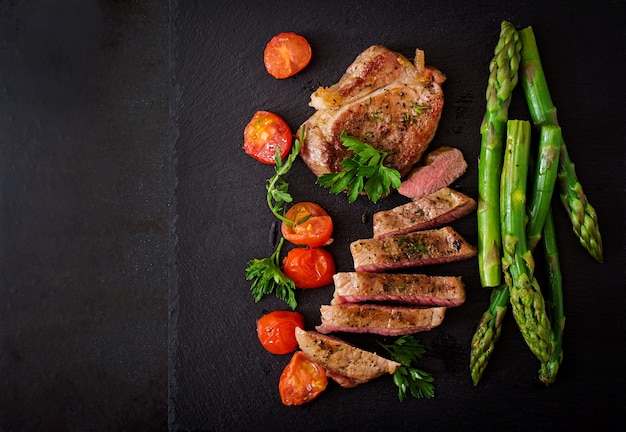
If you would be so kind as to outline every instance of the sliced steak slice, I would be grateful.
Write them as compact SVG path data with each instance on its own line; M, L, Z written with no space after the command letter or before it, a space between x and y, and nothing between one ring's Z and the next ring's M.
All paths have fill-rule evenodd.
M398 307L374 304L351 304L347 305L322 305L320 309L321 313L321 325L317 326L316 330L321 333L339 332L368 333L390 336L395 336L420 332L429 330L441 324L445 315L446 307L432 307L428 308L412 307Z
M389 210L377 212L373 214L373 238L380 238L438 227L447 224L468 214L476 209L477 205L475 200L457 191L445 187L433 193Z
M341 161L353 154L342 143L340 136L344 132L378 149L389 153L384 164L397 170L405 176L419 160L436 133L444 102L443 92L440 84L445 81L445 76L435 68L424 66L424 52L417 49L413 64L405 56L380 45L374 45L362 52L347 69L339 82L329 87L321 87L312 94L310 105L317 110L301 127L307 127L300 154L304 162L316 176L331 172L342 171Z
M412 199L418 199L435 192L443 187L449 186L465 172L467 168L467 164L461 151L455 148L446 146L442 146L428 153L424 158L421 165L412 170L407 179L403 181L397 192Z
M461 305L465 300L465 290L461 277L449 276L432 276L420 274L379 273L361 272L340 272L333 275L335 289L331 305L370 302L389 302L410 304L420 306L440 306L453 307Z
M326 372L327 376L328 377L332 379L338 384L342 387L347 388L353 388L359 385L359 383L347 377L334 372L331 372L327 370Z
M363 239L355 241L350 244L350 250L353 258L354 268L357 272L382 272L388 270L459 261L474 257L477 252L476 248L465 240L456 230L448 226L443 228L421 231L379 239Z
M353 387L359 384L364 383L385 374L393 374L400 365L400 363L387 359L376 354L359 348L337 338L312 331L306 331L296 326L295 333L299 347L310 359L327 370L328 375L344 387Z

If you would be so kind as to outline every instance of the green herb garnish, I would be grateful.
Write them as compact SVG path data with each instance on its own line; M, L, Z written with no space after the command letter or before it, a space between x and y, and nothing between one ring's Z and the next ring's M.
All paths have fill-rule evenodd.
M246 279L253 281L251 290L257 303L265 295L274 292L277 298L285 301L294 310L297 305L295 297L295 282L280 269L280 254L284 240L282 236L276 248L271 257L260 259L254 259L248 262L248 266L246 270ZM289 183L282 177L290 171L293 163L299 154L305 131L303 126L300 139L294 141L291 151L283 161L280 156L280 150L277 146L275 160L275 174L267 180L267 205L276 218L289 224L294 223L283 215L285 205L294 200L288 191Z
M285 204L292 202L293 198L288 191L289 185L286 180L282 177L289 172L295 159L299 154L301 147L301 142L304 138L305 131L303 126L301 135L301 139L295 139L291 150L283 162L280 156L280 150L277 146L275 160L275 174L267 180L266 188L267 190L267 202L268 206L274 215L280 220L290 224L294 222L288 219L283 215Z
M378 342L390 355L393 360L402 364L393 374L393 382L398 388L398 396L400 401L403 401L408 391L414 398L432 398L434 395L434 379L432 375L417 368L412 366L421 356L425 350L421 343L411 335L404 335L395 340L393 344L388 345Z
M335 173L324 173L316 181L321 187L330 188L330 193L337 194L347 190L348 202L354 202L361 192L365 192L371 201L375 203L384 195L389 193L391 187L399 188L401 183L400 173L396 170L383 165L384 160L389 153L380 151L356 138L342 133L341 138L343 145L354 153L354 157L344 159L340 164L345 170Z
M416 102L412 102L411 104L411 108L414 115L416 116L420 115L423 111L432 108L428 105L420 105Z
M412 241L407 237L405 236L398 239L398 245L403 252L409 255L425 254L428 251L427 246L416 241Z
M246 279L253 281L251 289L257 303L264 295L273 293L280 299L285 301L292 309L296 309L297 303L295 297L295 284L293 280L284 274L280 267L280 253L285 239L282 236L273 254L268 258L258 259L254 259L248 262L248 266L246 270Z

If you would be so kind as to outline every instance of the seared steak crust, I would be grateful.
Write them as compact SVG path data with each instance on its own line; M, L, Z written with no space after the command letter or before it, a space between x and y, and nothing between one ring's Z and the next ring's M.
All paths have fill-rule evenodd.
M340 272L333 276L335 289L331 304L344 304L370 302L389 302L410 304L420 306L441 306L452 307L461 305L465 300L465 290L461 277L447 276L433 276L421 274L380 273L360 272Z
M310 105L318 110L304 123L306 131L301 153L304 162L317 176L329 172L337 172L343 169L339 163L352 154L343 146L340 137L342 132L354 136L378 149L389 153L384 165L398 170L404 177L421 157L436 132L444 100L440 84L446 79L438 70L424 66L423 51L417 50L414 64L402 55L379 45L374 45L360 54L338 83L328 88L320 88L312 95Z
M400 234L404 234L415 231L433 228L449 223L466 215L475 210L477 205L475 200L457 191L445 187L433 193L424 197L385 211L376 212L373 216L373 238L382 238Z
M414 333L429 330L441 324L444 318L446 307L421 308L417 307L401 307L373 304L350 304L346 305L322 305L320 309L321 313L321 325L315 327L319 333L340 332L369 333L389 336L395 336Z
M393 374L400 364L371 352L361 349L339 339L312 331L305 331L297 326L295 333L300 349L313 361L326 369L329 376L345 387L350 387L367 382L384 374Z
M398 235L380 239L363 239L355 241L350 244L350 249L353 259L354 267L357 272L379 272L387 270L459 261L474 257L477 253L476 248L467 242L460 234L450 227L444 227L439 229L419 231L403 235Z

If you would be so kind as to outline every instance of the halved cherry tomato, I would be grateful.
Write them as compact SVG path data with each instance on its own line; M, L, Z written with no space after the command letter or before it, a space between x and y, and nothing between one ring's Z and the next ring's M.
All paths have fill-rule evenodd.
M286 354L295 351L298 345L295 335L295 327L304 328L304 318L300 313L290 311L278 310L267 314L257 320L257 335L263 347L268 351L274 354Z
M281 79L287 78L292 76L304 69L310 62L312 55L311 47L307 40L302 36L292 32L284 32L275 36L268 42L264 51L264 62L267 72L276 78Z
M335 272L335 264L332 254L323 248L294 248L288 252L287 256L283 260L283 272L293 280L297 288L317 288L328 285L333 281L333 275Z
M280 156L282 160L290 151L292 143L292 133L286 122L276 114L265 111L258 111L254 115L244 130L244 149L246 153L262 163L269 164L275 164L276 148L280 148Z
M325 369L313 362L301 351L296 351L290 361L281 374L279 382L279 391L283 405L300 405L316 398L320 393L326 389L328 383Z
M282 221L281 231L284 238L292 243L300 246L317 247L326 245L330 242L333 229L332 219L322 207L317 204L310 202L300 202L292 206L284 216L294 223L290 224Z

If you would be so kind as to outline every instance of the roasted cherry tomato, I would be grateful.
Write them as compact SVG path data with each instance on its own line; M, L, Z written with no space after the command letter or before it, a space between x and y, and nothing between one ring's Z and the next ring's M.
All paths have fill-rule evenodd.
M288 364L285 368L280 377L279 384L279 391L283 405L300 405L316 398L320 393L326 389L328 383L325 369L313 362L301 351L296 351Z
M274 354L286 354L294 351L299 346L295 337L295 327L304 328L304 319L302 315L297 312L279 310L266 314L257 321L257 335L263 347L268 351Z
M292 243L300 246L317 247L325 245L330 242L333 229L332 219L322 207L317 204L310 202L300 202L292 206L284 216L293 223L282 222L281 231L284 238Z
M267 72L276 78L281 79L287 78L292 76L304 69L310 62L312 55L311 47L307 40L302 36L292 32L284 32L275 36L268 42L264 51L264 62Z
M262 163L269 164L275 164L276 148L280 148L280 157L283 158L290 152L293 137L290 129L286 122L276 114L265 111L258 111L254 115L244 130L244 149L246 153Z
M294 248L288 252L287 256L283 260L283 272L292 279L297 288L317 288L328 285L333 281L333 275L335 272L335 264L332 254L323 248Z

